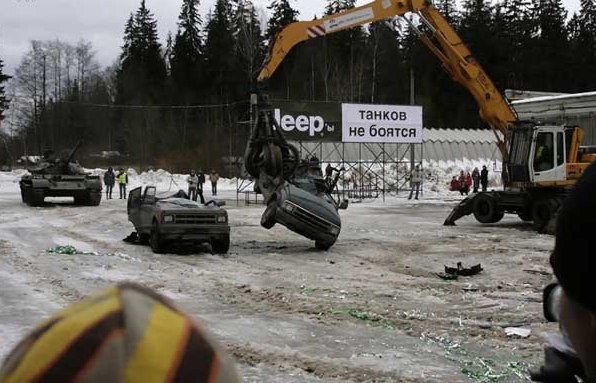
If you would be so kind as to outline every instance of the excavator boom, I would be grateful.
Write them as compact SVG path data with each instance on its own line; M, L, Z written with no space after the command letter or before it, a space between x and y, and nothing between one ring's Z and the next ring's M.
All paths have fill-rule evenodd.
M408 13L416 14L431 33L426 34L414 26L414 30L423 44L440 60L444 68L454 80L466 88L472 95L478 104L481 118L492 128L495 133L503 159L507 160L506 143L509 139L511 126L517 119L516 113L499 91L449 23L431 3L425 0L377 0L371 3L311 21L302 21L289 24L280 31L271 43L269 54L258 75L258 81L263 82L270 78L293 47L303 41L369 23L403 16Z

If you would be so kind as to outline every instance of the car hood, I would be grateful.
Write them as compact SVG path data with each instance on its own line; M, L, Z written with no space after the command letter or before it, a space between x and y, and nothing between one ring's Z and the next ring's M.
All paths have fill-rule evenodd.
M286 199L330 222L341 227L341 222L339 214L330 196L324 194L316 195L301 189L290 183L286 183L282 190L280 203L282 204Z
M224 211L223 209L217 206L210 205L206 206L197 202L182 198L167 198L165 199L161 199L156 202L156 207L161 210L185 212L209 213L213 214Z

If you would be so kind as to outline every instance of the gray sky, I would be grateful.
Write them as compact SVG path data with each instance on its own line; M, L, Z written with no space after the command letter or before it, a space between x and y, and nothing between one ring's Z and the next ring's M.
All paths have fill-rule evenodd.
M61 40L74 43L82 38L92 42L96 53L96 58L102 66L112 63L120 52L124 24L130 13L138 8L141 0L0 0L3 9L0 15L0 57L5 61L5 71L10 75L28 49L30 40L48 40L57 38ZM158 28L163 42L169 30L175 33L177 18L182 0L147 0L147 5L154 13L158 21ZM310 19L316 14L322 14L326 0L293 0L293 4L300 12L300 19ZM562 0L570 14L579 9L579 0ZM204 21L209 8L213 6L214 0L202 0L201 11ZM254 0L264 19L268 0ZM358 0L358 4L363 4L371 0Z

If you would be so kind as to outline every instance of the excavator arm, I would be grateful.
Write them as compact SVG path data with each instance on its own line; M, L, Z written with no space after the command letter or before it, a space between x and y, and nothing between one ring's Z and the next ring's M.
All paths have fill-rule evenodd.
M517 119L516 113L498 90L449 23L431 3L425 0L377 0L371 3L311 21L302 21L289 24L280 31L271 43L269 53L258 75L258 81L262 83L270 78L294 46L301 42L372 22L381 21L403 16L408 13L416 14L431 33L425 33L412 24L414 31L422 42L440 61L453 80L465 87L472 95L479 106L481 118L494 130L503 159L507 160L506 144L510 137L511 126Z

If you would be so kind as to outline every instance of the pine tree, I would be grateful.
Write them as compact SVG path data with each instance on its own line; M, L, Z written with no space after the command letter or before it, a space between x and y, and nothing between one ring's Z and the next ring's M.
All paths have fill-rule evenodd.
M171 76L176 89L175 94L181 95L183 103L197 102L201 92L203 73L202 74L203 67L201 49L202 51L200 31L201 21L198 12L199 0L184 0L179 18L178 29L172 49L171 60Z
M162 54L157 32L157 24L150 10L146 7L145 0L142 0L139 8L136 13L129 18L125 26L123 50L120 61L121 65L118 75L118 103L128 103L132 102L152 104L161 103L167 73L164 58Z
M0 58L0 121L4 118L3 113L4 111L8 109L9 101L5 93L5 89L3 85L3 83L10 79L10 76L6 75L3 74L3 62Z
M267 8L270 10L272 15L268 22L267 29L265 34L267 41L271 41L280 30L286 25L296 21L299 14L299 12L290 6L289 0L273 0L271 4Z
M459 16L457 8L456 0L439 0L435 2L435 6L452 27L456 27L459 20Z
M568 60L569 44L565 24L567 12L562 5L561 0L533 0L537 36L533 41L531 46L527 47L531 54L532 68L528 87L535 90L554 91L566 91L569 85Z
M232 29L235 37L235 53L240 63L240 68L243 72L244 88L247 90L253 87L256 75L256 71L261 65L265 56L265 50L264 37L261 32L261 27L254 4L251 1L241 0L235 3Z
M231 19L232 8L229 0L217 0L214 12L209 15L206 31L207 36L205 47L205 62L206 68L205 72L208 80L209 94L213 97L215 97L214 102L225 102L226 100L232 100L236 98L235 91L239 74L237 69L238 64L233 54L235 47L235 41L232 30Z
M578 72L574 72L576 82L576 91L583 91L592 90L596 79L596 74L594 70L596 67L596 5L594 0L581 0L580 12L578 18L578 22L579 26L577 35L576 50L574 58L579 62Z

